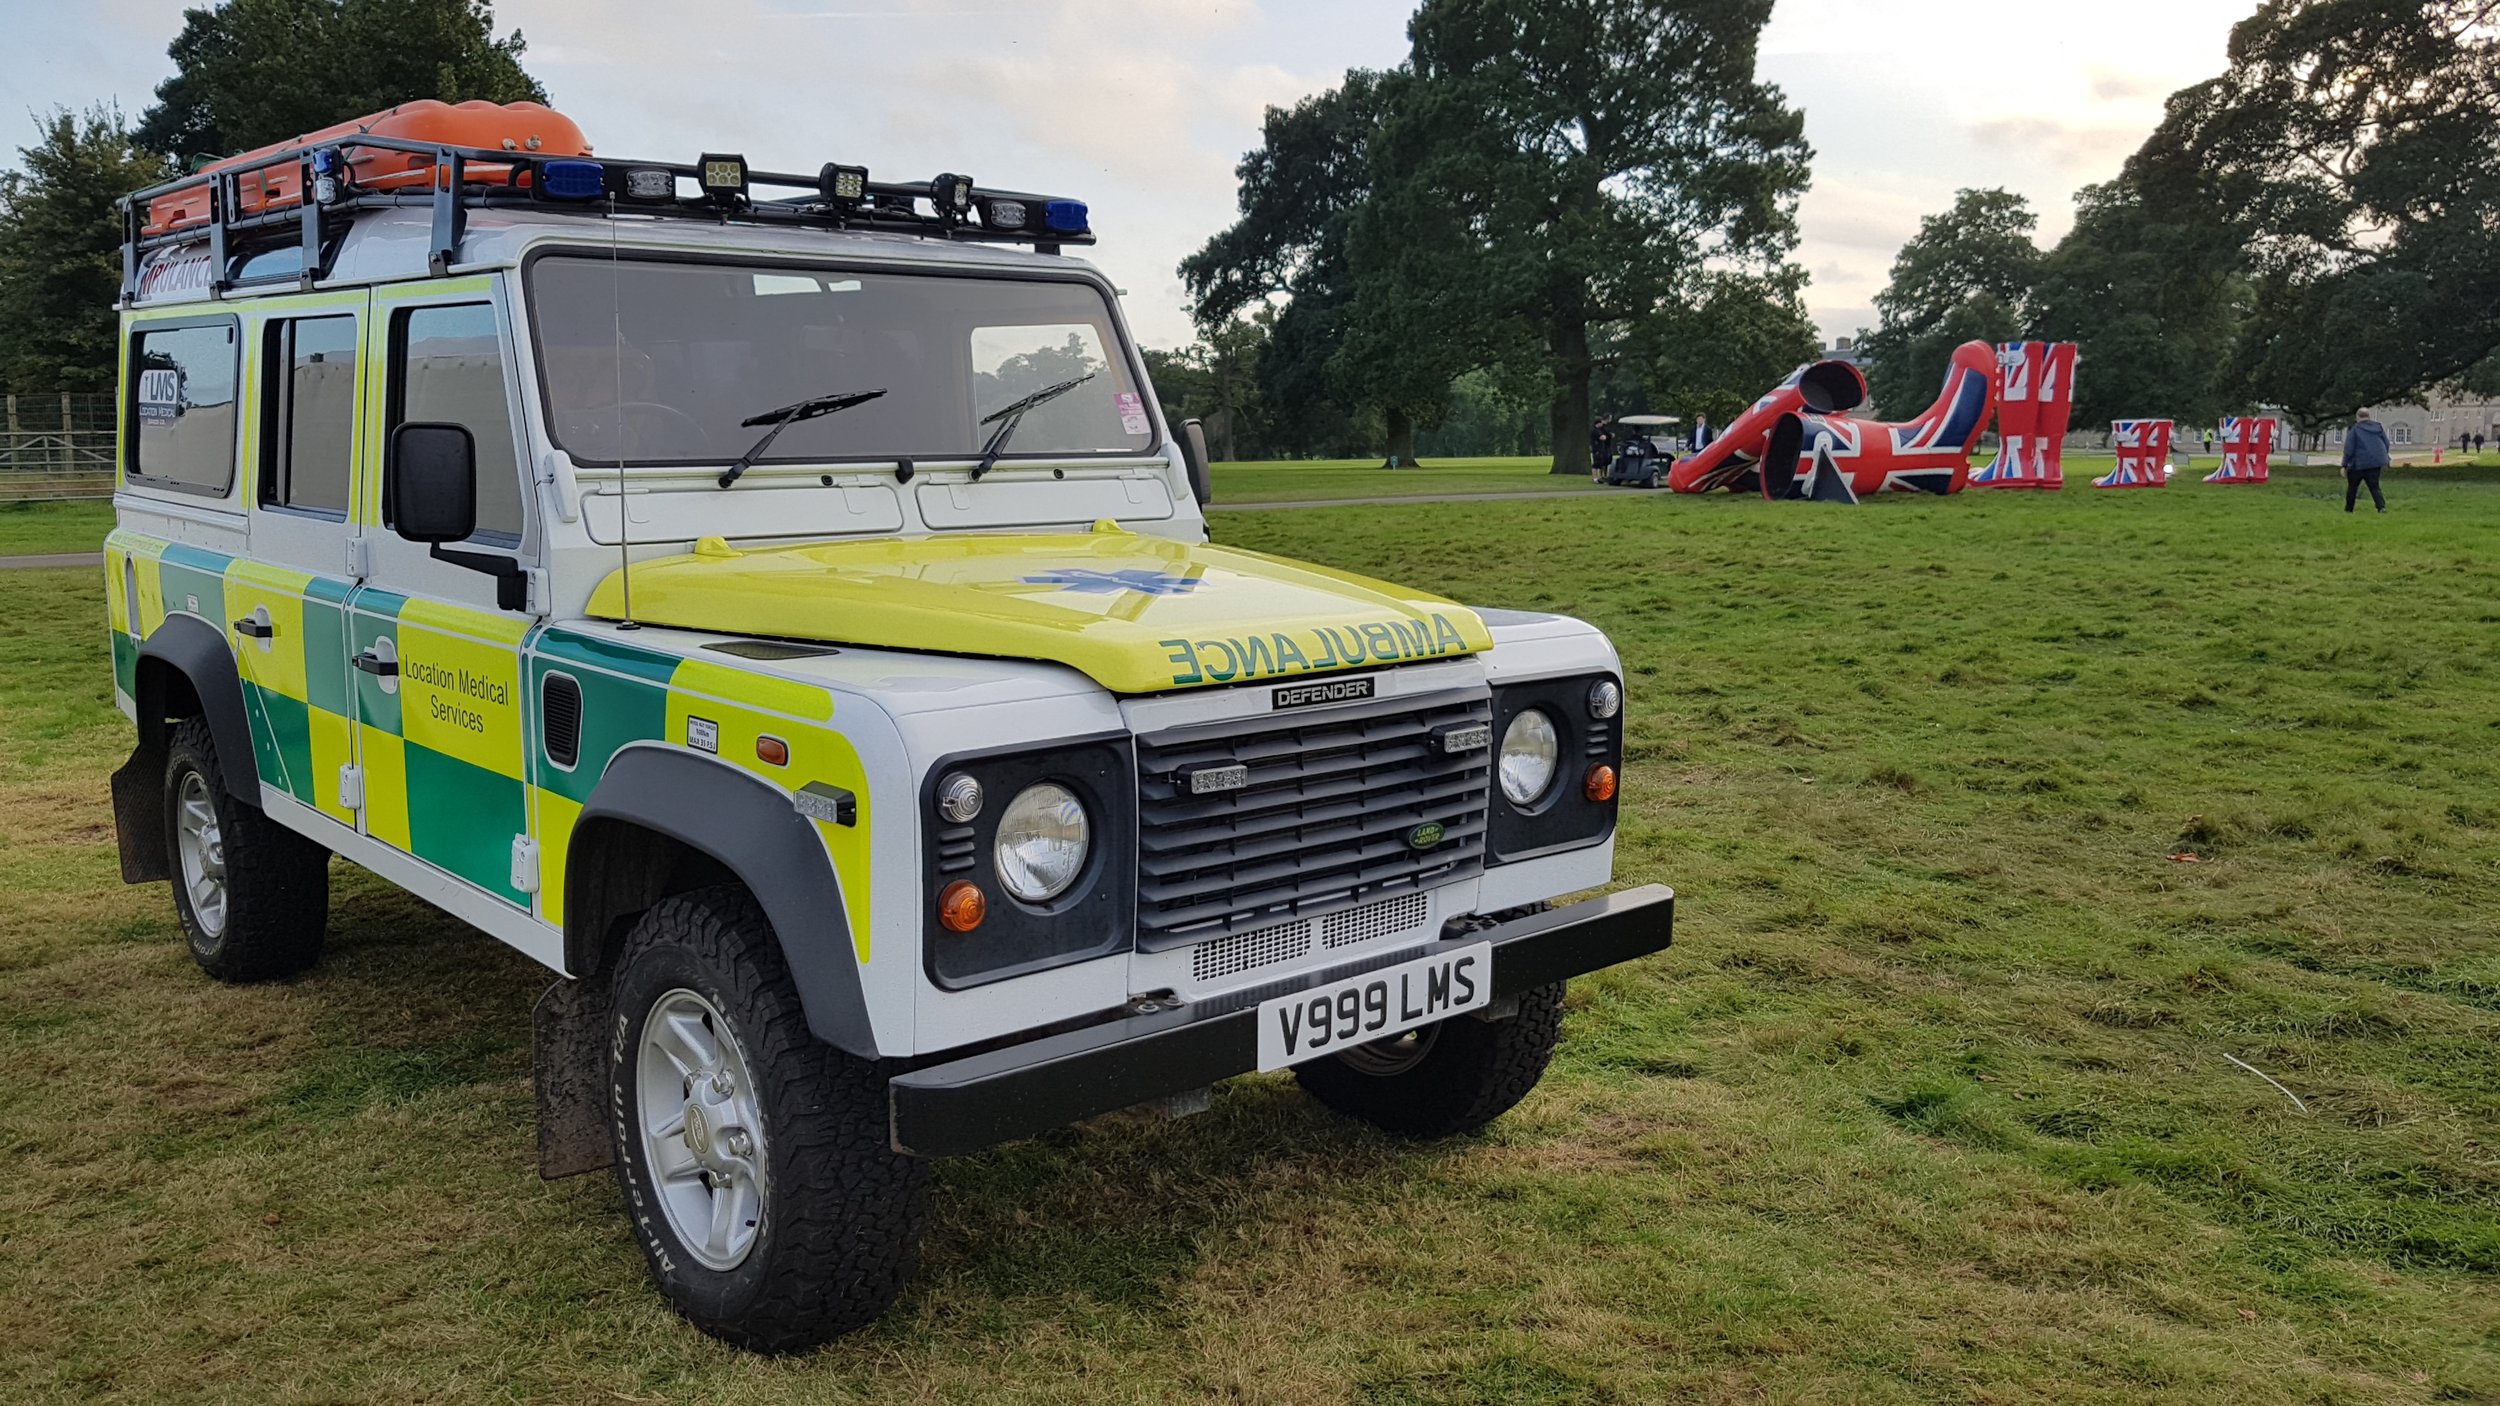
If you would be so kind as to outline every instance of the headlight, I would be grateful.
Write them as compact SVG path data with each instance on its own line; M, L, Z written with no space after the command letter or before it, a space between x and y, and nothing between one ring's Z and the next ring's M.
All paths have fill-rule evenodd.
M1043 903L1066 891L1082 873L1090 848L1090 824L1083 805L1067 788L1046 781L1025 788L1009 804L999 818L994 854L1000 881L1014 897L1029 903Z
M1559 750L1556 730L1551 719L1540 709L1528 709L1518 714L1504 731L1498 765L1503 794L1514 806L1529 806L1545 795L1555 777Z

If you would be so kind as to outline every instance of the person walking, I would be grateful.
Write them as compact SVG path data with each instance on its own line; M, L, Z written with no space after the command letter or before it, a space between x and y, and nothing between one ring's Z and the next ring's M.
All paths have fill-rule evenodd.
M2474 436L2474 453L2479 456L2486 449L2487 439L2486 434L2478 432Z
M1612 458L1614 441L1611 416L1601 414L1595 420L1590 436L1590 457L1592 480L1603 483L1607 478Z
M2347 483L2345 510L2349 514L2355 509L2360 488L2366 483L2377 510L2384 514L2386 501L2381 490L2381 475L2391 462L2390 444L2385 428L2373 419L2366 408L2356 412L2355 422L2344 438L2342 465Z

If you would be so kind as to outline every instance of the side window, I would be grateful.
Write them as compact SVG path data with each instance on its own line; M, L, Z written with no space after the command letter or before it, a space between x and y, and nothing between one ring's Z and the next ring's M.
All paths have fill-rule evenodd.
M343 518L348 506L356 392L356 319L349 315L272 322L265 360L265 423L259 496L261 503Z
M502 356L493 307L484 303L408 309L398 314L393 329L394 395L390 426L411 422L455 423L468 428L475 440L478 476L476 537L509 544L518 542L522 524L521 497Z
M238 339L236 325L231 321L216 325L197 325L136 332L130 366L133 424L125 471L132 476L196 492L223 496L232 486L236 456Z

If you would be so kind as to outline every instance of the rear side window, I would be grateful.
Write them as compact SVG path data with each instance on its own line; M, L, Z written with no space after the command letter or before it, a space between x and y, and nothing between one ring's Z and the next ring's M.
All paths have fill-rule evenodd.
M477 538L516 543L522 527L519 479L502 355L493 308L485 303L409 309L398 314L393 329L395 393L391 426L412 422L453 423L468 428L475 442L477 470Z
M234 321L144 330L135 333L131 355L131 434L125 471L131 476L190 491L223 496L232 486L236 457L238 334Z
M350 315L272 322L266 363L267 411L260 498L264 504L344 518L348 504L356 398L356 319Z

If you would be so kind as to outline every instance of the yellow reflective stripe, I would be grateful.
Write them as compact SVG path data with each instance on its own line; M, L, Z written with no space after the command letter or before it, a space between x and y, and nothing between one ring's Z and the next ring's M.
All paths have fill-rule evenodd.
M105 565L109 629L118 634L130 634L130 604L125 593L123 567L128 555L126 551L108 544Z
M672 688L669 697L666 742L686 745L689 718L700 717L716 726L719 757L785 790L795 791L816 780L851 791L857 807L857 824L848 827L822 823L815 825L834 867L857 959L864 964L870 957L871 799L863 765L849 740L837 732L784 716L710 697L700 697ZM776 736L789 746L789 765L776 768L757 759L755 742L760 735Z
M580 804L552 791L533 787L532 794L535 811L533 833L539 848L540 886L537 915L544 921L561 929L564 921L564 898L567 861L572 835L582 809Z
M671 687L796 718L823 721L835 716L831 694L822 687L757 673L701 659L689 659L679 663L672 676Z
M338 804L338 781L340 769L354 761L349 719L318 707L309 707L310 751L313 773L310 782L315 805L322 813L351 826L355 823L355 814Z
M411 601L402 611L396 628L402 736L409 742L517 781L523 778L523 736L517 643L488 642L417 623L412 617L470 616L432 602Z
M142 637L153 634L165 618L160 557L152 553L136 557L136 577L139 594L138 609L138 634Z
M358 750L364 777L366 834L402 851L411 851L404 744L398 736L368 723L357 723Z
M517 650L530 628L530 620L508 613L483 611L430 598L409 597L396 616L403 627L413 625Z
M269 640L257 640L232 632L231 621L226 622L240 673L253 683L298 701L307 701L303 597L313 578L308 574L267 564L237 559L226 572L226 604L232 620L251 616L257 608L267 608L274 633Z

